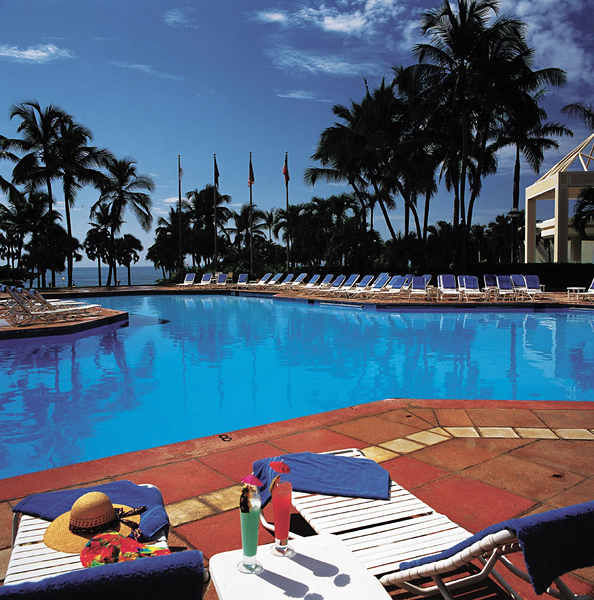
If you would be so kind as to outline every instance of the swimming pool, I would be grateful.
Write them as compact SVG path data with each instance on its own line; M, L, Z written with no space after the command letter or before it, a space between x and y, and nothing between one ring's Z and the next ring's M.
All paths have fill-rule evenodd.
M391 311L312 305L302 302L227 296L164 296L99 297L90 301L130 312L130 327L112 326L72 336L0 342L0 478L205 436L392 397L524 400L594 400L594 311L531 312L475 310L463 313L452 310L410 310Z

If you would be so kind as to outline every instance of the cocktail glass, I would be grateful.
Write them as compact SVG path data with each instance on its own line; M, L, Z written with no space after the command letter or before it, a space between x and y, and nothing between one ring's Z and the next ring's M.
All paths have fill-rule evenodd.
M275 534L275 544L271 549L272 555L289 557L294 554L294 550L288 543L290 519L291 507L292 485L289 481L284 481L279 478L274 485L271 493L272 497Z
M251 485L245 485L242 493L242 497L240 501L240 514L242 545L242 549L243 555L242 560L238 565L238 570L243 573L250 574L257 574L262 572L263 567L257 560L258 535L261 507L261 499L256 487Z

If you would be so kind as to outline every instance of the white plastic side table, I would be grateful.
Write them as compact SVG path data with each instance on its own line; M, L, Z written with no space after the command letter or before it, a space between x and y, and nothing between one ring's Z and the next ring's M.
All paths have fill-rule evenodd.
M258 547L257 559L265 569L258 575L240 573L236 567L242 558L242 550L237 550L216 554L210 559L209 568L215 588L220 600L287 600L287 598L302 598L306 600L358 600L364 598L370 600L388 600L390 596L381 584L363 565L339 539L331 535L316 535L291 540L290 544L295 550L294 556L290 558L273 556L270 551L271 544Z

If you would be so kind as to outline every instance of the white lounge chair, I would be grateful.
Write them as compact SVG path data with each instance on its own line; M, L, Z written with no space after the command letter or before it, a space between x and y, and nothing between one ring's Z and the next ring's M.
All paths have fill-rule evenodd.
M460 291L456 284L456 277L452 274L440 274L438 277L438 289L437 291L439 300L456 299L460 299L461 295Z
M194 285L209 285L212 283L213 275L212 273L204 273L200 281Z
M526 275L524 277L526 285L526 294L531 300L548 299L549 295L544 291L539 279L539 275Z
M374 275L365 275L356 285L354 284L349 288L342 291L348 298L354 297L363 292L368 290L374 278Z
M219 273L217 276L216 280L216 284L219 285L226 285L227 283L228 275L225 273Z
M422 276L414 276L408 289L408 294L410 299L427 299L429 298L426 279Z
M529 576L509 561L504 555L521 551L517 533L522 519L514 519L471 536L466 530L435 510L392 480L389 500L376 500L293 491L292 500L294 506L317 534L332 534L345 543L359 560L387 587L397 586L419 596L429 596L440 593L447 600L452 600L451 590L472 586L492 575L515 600L520 600L520 596L494 568L498 562L523 580L530 581ZM557 589L545 589L551 596L565 600L577 600L572 592L560 578L567 570L550 576ZM582 547L589 547L591 540L587 534L594 521L594 502L589 502L591 506L580 505L583 515L579 517L586 522ZM327 453L364 459L364 455L358 448ZM459 576L459 569L477 560L484 566L479 570L473 566L469 575ZM532 572L533 585L542 586L542 579L537 580ZM262 523L267 529L274 529L262 516ZM426 562L424 564L406 566L409 561ZM547 550L543 549L542 555L547 563ZM562 540L566 544L574 544L573 539ZM557 515L557 511L551 511L551 519ZM455 574L455 578L447 579L450 574ZM563 528L563 519L558 522ZM572 527L578 528L581 521Z
M351 274L343 283L342 285L335 287L333 284L330 288L329 291L333 293L339 293L341 294L352 290L360 275L358 274Z
M524 298L528 297L526 281L524 275L520 274L511 274L510 278L512 282L512 285L516 293L518 299Z
M238 278L237 285L247 285L248 281L248 274L244 273L241 273Z
M300 286L304 283L303 282L307 276L307 273L302 273L290 284L293 286Z
M259 280L253 285L266 285L272 276L272 272L268 272Z
M497 297L506 300L513 300L517 299L518 295L513 285L510 275L496 275L497 289Z
M474 300L486 300L485 291L482 291L479 286L478 279L476 276L459 276L459 286L465 299L469 301Z
M388 273L383 273L378 276L373 283L364 290L357 293L363 294L364 297L369 298L373 298L383 290L387 285L390 280Z
M340 288L346 280L346 275L338 275L330 285L320 286L316 288L314 294L317 295L323 295L327 294L332 291Z
M290 273L291 274L287 274L285 278L281 281L279 281L279 285L290 285L294 277L294 274Z
M275 285L279 284L280 280L282 277L282 273L277 273L264 285Z
M186 273L184 281L180 283L176 284L176 287L180 287L191 286L193 285L195 281L196 273L191 272L193 273Z
M391 295L395 296L403 294L403 287L406 283L406 277L399 275L393 275L389 280L385 286L380 292L381 296L387 295Z

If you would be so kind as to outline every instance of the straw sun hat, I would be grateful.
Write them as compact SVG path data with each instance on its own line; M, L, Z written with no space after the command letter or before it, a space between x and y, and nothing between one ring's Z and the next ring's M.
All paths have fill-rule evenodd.
M75 501L71 510L57 517L50 525L44 535L44 543L49 547L58 551L70 553L80 553L90 539L99 533L107 531L119 533L124 536L128 536L133 530L137 530L140 519L140 512L145 508L135 509L128 506L117 504L113 505L108 496L100 492L88 492Z

